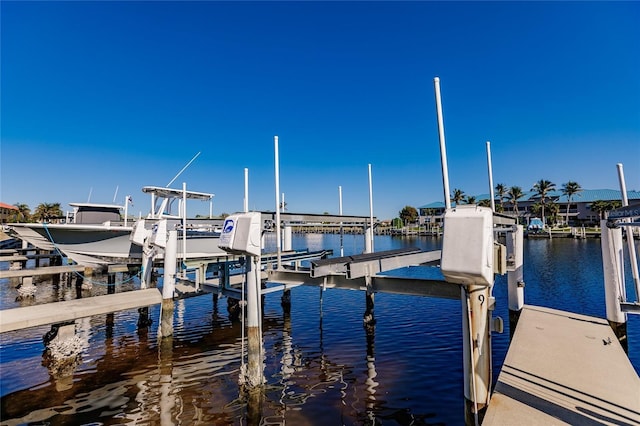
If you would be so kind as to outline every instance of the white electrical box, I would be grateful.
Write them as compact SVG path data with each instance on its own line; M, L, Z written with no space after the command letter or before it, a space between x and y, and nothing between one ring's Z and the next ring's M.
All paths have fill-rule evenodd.
M444 220L444 228L441 261L441 270L447 282L469 285L473 284L480 285L492 285L494 276L493 263L494 259L493 242L493 214L490 208L480 207L473 205L462 205L445 213Z
M251 212L247 213L229 215L225 220L220 238L219 247L227 252L237 254L258 256L261 252L261 214L258 212Z

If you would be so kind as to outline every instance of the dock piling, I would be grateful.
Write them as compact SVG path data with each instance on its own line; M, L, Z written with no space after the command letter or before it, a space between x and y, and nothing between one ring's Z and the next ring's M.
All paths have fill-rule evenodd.
M162 314L160 331L163 338L168 337L173 335L173 320L174 306L173 299L175 287L177 251L177 230L169 230L164 257L164 272L162 298Z
M259 267L260 261L258 256L247 256L246 268L247 286L247 317L246 322L247 331L248 363L243 381L248 387L252 388L260 386L264 383L263 370L262 330L261 329L261 301L260 292L261 281L259 275L260 271Z
M508 283L508 300L509 314L510 338L513 338L520 314L524 305L524 290L523 267L523 225L515 225L513 231L506 233L507 258L513 262L512 267L507 273Z
M626 293L624 283L624 270L623 253L622 228L608 228L606 219L601 222L601 241L605 291L606 317L616 336L627 353L628 349L627 334L627 315L621 309L620 302L626 299Z
M489 309L490 287L482 285L470 285L461 289L462 314L464 371L465 425L477 425L481 424L489 402L491 383L491 373L490 314Z

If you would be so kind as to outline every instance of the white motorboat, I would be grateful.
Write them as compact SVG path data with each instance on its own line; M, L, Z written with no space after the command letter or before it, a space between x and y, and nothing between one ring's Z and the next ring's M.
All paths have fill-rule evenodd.
M138 220L131 224L127 217L127 200L124 205L87 203L69 203L74 209L73 215L67 215L67 223L56 224L50 223L18 223L6 225L10 234L44 250L58 250L77 263L91 267L96 267L119 263L140 263L142 259L142 247L133 243L131 236L134 226L152 227L154 223L160 220L167 220L168 229L176 229L183 243L179 245L177 257L181 259L204 258L226 255L218 246L219 230L222 223L222 219L187 218L186 201L191 200L211 201L214 194L162 187L148 186L142 188L143 192L151 195L151 210L146 219ZM121 215L121 210L125 210L124 221Z

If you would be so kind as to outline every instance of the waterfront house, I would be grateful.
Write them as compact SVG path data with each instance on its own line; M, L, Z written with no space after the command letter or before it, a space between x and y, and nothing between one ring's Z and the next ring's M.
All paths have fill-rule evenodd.
M0 202L0 223L6 223L13 217L18 213L19 209L15 206Z
M612 202L621 200L621 194L620 190L604 189L585 189L573 195L570 204L567 196L558 190L548 193L544 215L548 218L552 215L549 206L553 203L557 208L556 218L558 223L564 223L568 220L568 224L572 226L581 226L598 225L600 218L600 213L592 205L597 201ZM518 216L522 224L528 225L533 218L541 216L534 206L540 201L538 194L530 190L517 200ZM445 209L445 203L437 201L418 207L421 224L441 224ZM515 205L505 198L502 203L505 215L516 216ZM628 190L627 195L630 204L640 203L640 191ZM475 197L477 202L490 199L490 194L480 194ZM495 205L500 205L500 201L496 195Z

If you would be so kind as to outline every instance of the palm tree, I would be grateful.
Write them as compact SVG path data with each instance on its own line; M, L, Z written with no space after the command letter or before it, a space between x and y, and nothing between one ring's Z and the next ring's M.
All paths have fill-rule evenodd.
M560 212L560 206L552 201L551 201L548 205L547 209L550 222L555 226L558 221L558 216Z
M485 207L491 207L491 203L489 198L481 200L478 202L478 206Z
M522 197L524 194L521 187L517 186L512 186L509 190L507 195L509 199L509 202L513 204L516 216L517 222L519 217L518 203L518 199Z
M467 204L475 204L476 202L476 197L474 196L467 196L466 199Z
M545 226L545 202L548 195L551 191L555 190L555 184L548 180L542 179L535 183L531 190L536 192L536 193L540 198L542 217L543 226Z
M461 204L462 200L463 202L465 198L464 190L463 192L461 189L454 189L453 195L451 199L451 200L457 205Z
M573 195L577 194L582 191L581 187L577 182L573 181L568 182L563 184L561 192L562 190L563 195L567 196L568 202L567 201L566 218L565 220L568 226L568 219L570 206Z
M13 221L18 222L28 222L30 219L31 212L29 207L27 204L21 203L17 203L13 205L15 206L18 210L12 218Z
M503 202L505 197L506 196L508 191L506 186L505 185L500 183L496 185L495 189L498 196L499 197L500 209L501 212L504 211L504 206Z
M63 215L62 211L60 207L60 203L42 203L37 207L33 217L37 220L42 222L46 222L50 219L62 216Z

